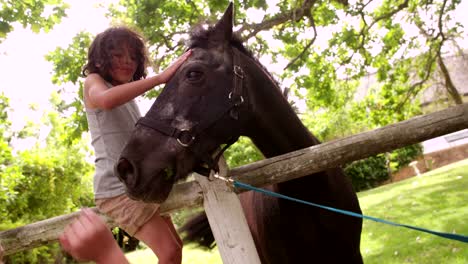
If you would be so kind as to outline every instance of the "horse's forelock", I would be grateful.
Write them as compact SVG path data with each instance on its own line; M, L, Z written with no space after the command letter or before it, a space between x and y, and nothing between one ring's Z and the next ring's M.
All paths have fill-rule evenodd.
M207 47L210 41L210 36L212 36L215 30L214 26L205 24L204 22L193 27L192 28L189 34L188 47L190 48L203 46ZM237 48L250 57L253 57L252 53L243 45L243 42L240 36L234 33L233 34L229 44Z
M187 42L189 48L192 48L200 46L205 46L208 42L209 34L210 30L205 28L204 24L200 24L193 27L189 34L189 39L188 44Z

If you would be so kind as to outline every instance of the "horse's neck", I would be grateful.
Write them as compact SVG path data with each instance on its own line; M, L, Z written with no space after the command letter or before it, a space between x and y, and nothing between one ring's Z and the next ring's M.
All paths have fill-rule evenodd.
M250 125L250 130L248 135L259 149L266 157L270 157L286 153L320 143L304 126L288 102L274 82L267 76L258 72L264 70L258 68L257 72L252 75L256 78L250 86L249 93L254 116Z
M263 154L267 158L283 154L321 143L308 131L275 83L259 66L255 67L251 62L249 69L248 99L252 110L252 117L249 123L248 130L246 134ZM276 184L272 186L273 190L281 193L285 195L292 195L300 199L310 200L311 192L316 193L312 188L326 188L327 178L326 174L320 173L310 177L303 177L293 180Z

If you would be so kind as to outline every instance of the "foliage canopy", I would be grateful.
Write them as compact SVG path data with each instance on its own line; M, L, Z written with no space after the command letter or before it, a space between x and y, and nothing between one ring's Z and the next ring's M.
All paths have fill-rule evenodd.
M25 29L28 25L33 32L37 33L41 30L47 32L53 28L53 26L60 23L62 18L66 16L66 10L68 9L69 5L60 0L24 0L20 1L14 0L2 0L0 3L0 42L8 36L6 35L13 30L13 23L18 23Z

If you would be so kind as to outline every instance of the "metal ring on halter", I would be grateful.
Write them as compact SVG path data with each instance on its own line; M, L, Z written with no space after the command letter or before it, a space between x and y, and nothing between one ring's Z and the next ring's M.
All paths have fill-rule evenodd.
M182 129L180 132L179 136L176 138L178 143L182 146L185 147L187 147L191 145L195 139L195 136L191 136L190 141L186 143L181 141L181 136L184 132L188 132L191 130L187 129Z
M239 97L240 102L239 102L235 105L239 105L243 103L244 101L243 97L241 94ZM232 92L230 92L228 96L229 99L232 99Z

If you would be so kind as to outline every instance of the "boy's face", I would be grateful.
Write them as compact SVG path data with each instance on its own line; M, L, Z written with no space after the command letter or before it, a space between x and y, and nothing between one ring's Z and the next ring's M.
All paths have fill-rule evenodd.
M112 79L112 84L115 85L123 84L132 81L133 76L137 68L137 63L135 54L132 50L125 47L117 48L111 51L112 57L112 64L110 72Z

